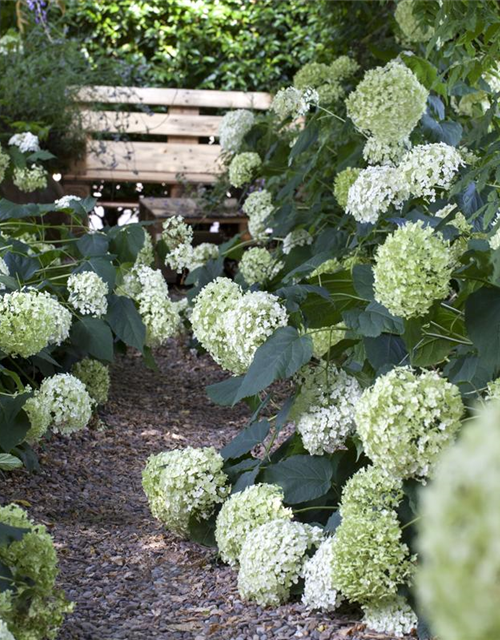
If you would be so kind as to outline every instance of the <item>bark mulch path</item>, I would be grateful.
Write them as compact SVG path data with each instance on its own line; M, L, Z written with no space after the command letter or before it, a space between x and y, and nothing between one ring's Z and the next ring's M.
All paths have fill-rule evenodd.
M69 438L53 438L40 453L41 471L33 475L21 470L7 475L0 500L4 504L16 500L27 506L31 516L48 527L56 541L60 562L60 584L77 606L67 619L57 640L279 640L293 638L365 640L388 637L368 633L347 617L308 613L298 602L270 610L243 603L238 596L235 573L218 562L215 552L192 543L180 541L165 531L151 516L141 486L141 471L149 454L178 447L212 445L219 447L231 439L246 421L249 412L243 407L229 409L212 405L204 393L204 386L225 377L209 357L198 357L173 343L157 354L160 373L151 372L134 354L121 358L114 367L111 399L100 416L107 427L102 430L86 430Z

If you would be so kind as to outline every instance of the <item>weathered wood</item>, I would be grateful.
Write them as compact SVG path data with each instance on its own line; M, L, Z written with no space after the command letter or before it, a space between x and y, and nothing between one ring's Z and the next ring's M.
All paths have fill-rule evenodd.
M186 107L225 108L246 108L260 110L269 109L272 98L267 92L251 92L204 90L122 87L98 86L89 86L81 88L77 95L77 99L82 102L89 102L115 104L136 104Z
M199 138L191 136L168 136L168 142L175 144L189 144L187 145L199 144ZM169 107L169 114L175 115L184 115L199 116L199 108L183 107ZM170 191L170 197L179 197L183 195L185 191L185 186L182 184L176 184L171 186Z
M69 173L64 175L65 184L67 180L83 181L90 182L88 181L128 182L157 183L168 185L177 184L179 181L179 173L169 172L165 173L124 170L118 171L108 168L102 168L100 169L91 169L81 173ZM183 179L190 183L199 184L213 184L217 179L217 175L204 173L187 172L183 174Z
M238 201L234 198L226 199L217 210L216 212L204 212L197 201L191 198L171 198L149 197L140 197L140 203L142 208L149 213L148 219L163 218L179 215L190 219L195 218L199 220L206 219L217 219L246 220L246 216L242 214L238 215Z
M191 114L153 113L113 111L101 111L83 110L83 124L90 131L104 133L117 133L151 135L208 137L217 137L222 116L195 115Z

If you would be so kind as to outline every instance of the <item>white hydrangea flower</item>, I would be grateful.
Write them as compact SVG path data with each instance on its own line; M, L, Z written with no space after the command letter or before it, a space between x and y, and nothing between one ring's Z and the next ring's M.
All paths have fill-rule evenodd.
M351 601L356 601L365 604L396 596L399 585L408 583L413 573L415 559L410 556L408 546L402 542L402 532L396 509L403 494L401 481L384 474L383 470L371 467L357 472L348 482L344 488L340 510L341 522L335 533L332 544L331 570L335 580L336 588Z
M248 110L239 109L226 113L221 122L219 130L219 134L220 144L223 150L234 153L238 152L245 136L251 129L254 123L254 116L252 112Z
M443 142L429 144L417 145L404 156L399 167L403 180L408 186L409 190L414 197L423 197L434 201L437 194L436 190L448 190L452 184L460 167L465 166L464 160L458 150Z
M415 613L402 596L396 596L387 600L371 603L363 606L363 622L368 629L394 637L403 637L412 633L417 627L418 621Z
M30 421L31 427L26 437L28 442L38 441L45 433L50 426L54 432L68 435L84 428L88 423L92 415L93 402L83 382L74 376L67 374L58 374L43 380L39 389L35 391L34 396L28 399L23 407L27 414Z
M213 259L217 259L219 255L219 249L218 245L211 243L202 243L194 247L193 247L191 263L188 268L191 270L204 266L209 260Z
M0 183L3 182L5 175L6 170L9 165L10 161L10 156L5 152L3 150L0 145Z
M364 133L372 136L385 143L396 143L407 139L425 112L427 99L429 92L418 80L414 73L399 60L393 60L383 67L374 68L366 72L363 79L346 99L347 113L357 128Z
M364 146L363 151L363 159L369 164L376 165L380 164L385 165L395 165L400 161L411 146L411 144L408 138L393 143L389 143L374 137L369 137Z
M333 364L328 365L323 362L317 367L306 367L300 375L301 390L295 402L292 415L305 448L313 455L321 455L335 452L355 430L354 413L362 392L360 385L355 378L340 370Z
M229 181L232 186L238 188L242 187L247 183L251 181L255 174L262 164L260 157L256 152L245 152L239 154L234 157L229 166Z
M334 181L334 195L339 205L344 209L347 207L349 190L359 176L361 169L352 167L348 167L337 174Z
M334 326L306 331L305 334L311 337L313 344L313 356L318 359L325 355L330 349L333 346L345 338L345 330L333 325Z
M33 165L29 167L22 168L16 167L13 172L13 183L19 190L24 192L29 193L39 189L44 189L47 185L47 173L43 167L39 165Z
M497 507L497 497L500 493L500 436L499 432L500 410L498 402L490 403L462 433L459 442L443 454L433 482L421 494L421 519L419 523L418 549L422 560L421 569L417 576L417 591L421 607L429 620L435 633L443 640L491 640L498 637L500 629L499 587L500 563L499 545L500 511Z
M314 89L307 87L301 90L291 86L283 89L280 89L274 97L271 106L271 110L274 111L281 120L290 117L294 119L301 117L307 114L311 107L319 102L318 92Z
M294 86L298 89L304 90L308 88L312 88L316 90L318 94L319 104L330 104L337 101L345 95L345 89L341 83L355 73L359 68L358 62L344 55L337 58L329 65L315 62L309 63L303 66L294 76Z
M488 241L491 249L496 250L500 248L500 225L490 237ZM500 221L500 212L497 212L496 216L493 222L494 227L498 225Z
M455 227L457 229L462 233L467 234L472 231L472 225L468 221L462 212L457 211L457 206L454 204L449 204L442 208L437 211L434 215L436 217L444 219L452 212L456 212L454 217L448 224Z
M71 370L73 375L84 383L89 394L96 404L104 405L108 399L110 384L110 380L109 367L103 364L98 360L87 357L74 364Z
M9 276L10 274L8 266L4 259L0 257L0 275L5 276ZM0 291L5 291L6 287L1 281L0 284Z
M263 606L276 606L286 601L289 597L291 588L303 575L303 570L307 552L320 543L322 536L322 529L297 522L279 520L262 524L247 535L243 544L240 555L240 568L238 578L238 587L241 597L246 600L252 600Z
M101 317L106 314L108 306L107 296L109 292L109 287L98 274L90 271L86 271L70 275L67 284L69 295L68 302L79 312L83 315L90 315L94 317Z
M223 502L231 489L227 484L227 477L222 470L224 460L213 447L197 448L188 447L182 450L174 450L150 456L142 474L142 483L153 516L161 521L167 529L183 537L188 533L190 518L205 519L209 518L217 504Z
M326 538L321 544L316 552L311 558L307 560L304 566L304 591L302 597L302 601L305 606L311 609L317 609L328 612L336 610L341 603L343 598L336 586L334 573L332 567L334 548L334 538Z
M257 484L232 495L223 505L217 517L216 523L215 536L220 554L223 561L233 566L237 565L243 543L247 535L260 525L275 520L292 520L294 511L283 506L283 492L281 488L275 485L265 484Z
M239 264L239 271L247 284L251 285L255 283L262 284L273 278L283 268L283 262L275 260L274 255L265 248L257 247L253 247L245 252Z
M464 409L458 388L434 371L427 371L418 375L409 367L398 367L376 380L373 386L365 390L357 406L356 417L357 428L366 453L376 465L380 465L388 473L399 477L424 479L430 475L442 451L452 443L459 428Z
M248 227L250 235L257 241L266 239L267 237L265 220L271 216L274 210L271 193L265 189L260 191L254 191L248 195L242 207L243 212L249 217Z
M306 246L312 244L313 238L307 230L303 229L296 229L287 234L283 241L282 250L285 255L288 255L295 247Z
M6 623L1 619L0 620L0 640L15 640L14 636L12 634L9 630Z
M137 254L134 265L136 267L143 265L144 266L153 267L155 260L154 249L151 234L143 227L144 241L143 245Z
M360 223L376 223L380 215L388 211L391 206L400 207L409 196L409 190L399 170L389 165L371 166L361 171L356 179L349 189L347 197L346 212L350 214Z
M70 312L46 292L27 289L6 294L0 300L0 349L9 355L14 356L18 355L26 358L36 354L49 345L54 344L60 345L69 335L72 317Z
M415 4L414 0L399 0L395 11L394 16L406 40L410 42L426 42L432 37L434 30L431 26L421 25L414 15L413 10Z
M21 133L15 134L9 139L8 144L11 146L17 146L22 153L41 151L40 150L39 138L35 135L30 132Z
M161 271L141 265L132 269L124 278L123 289L124 293L138 303L138 310L146 329L146 345L151 346L161 346L170 338L180 331L181 320L177 308L170 298L167 285Z
M178 272L182 271L184 268L188 268L192 260L193 247L191 246L193 238L193 228L185 222L182 216L173 216L166 219L163 224L162 238L167 248L168 252L166 257L165 264Z
M448 241L444 240L440 233L436 233L430 226L424 227L422 221L407 223L388 236L384 243L377 248L375 263L373 270L375 299L389 310L393 315L403 318L419 317L426 314L435 301L446 298L449 293L451 276L454 264L454 257Z
M54 207L56 210L60 210L68 208L72 208L75 203L81 202L82 199L80 197L73 195L66 195L58 199L54 203Z

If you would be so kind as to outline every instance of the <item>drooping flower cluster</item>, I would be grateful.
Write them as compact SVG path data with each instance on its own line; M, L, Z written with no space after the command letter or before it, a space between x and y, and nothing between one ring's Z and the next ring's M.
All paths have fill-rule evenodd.
M275 485L265 484L258 484L249 487L238 493L233 494L223 505L217 517L215 535L219 551L223 561L233 566L238 564L241 549L247 535L251 535L253 530L260 525L277 520L284 521L291 520L293 516L292 510L283 506L283 492L281 488Z
M500 408L497 400L479 414L474 423L465 428L457 445L449 449L442 457L434 480L422 494L418 544L422 565L417 582L420 603L433 628L442 640L487 640L497 637L500 631L500 611L498 606L500 561L498 546L500 523L500 512L492 501L500 493L500 469L498 463L500 452L500 439L499 434Z
M31 167L19 168L21 167L16 167L13 172L13 182L16 187L23 192L30 193L39 189L44 189L47 185L47 173L43 167L39 165L31 165Z
M333 570L334 538L326 538L321 544L316 552L311 558L307 560L304 566L304 591L302 597L302 601L307 608L314 609L319 609L325 611L334 611L341 603L343 599L335 585L335 578Z
M16 505L12 504L0 508L0 524L27 529L22 538L0 546L0 562L10 570L13 577L12 589L7 589L0 594L0 618L16 640L54 640L63 621L64 615L72 610L73 604L67 601L62 591L55 586L58 573L57 556L53 541L45 526L35 524L23 509ZM9 636L0 636L9 640Z
M103 364L99 361L91 358L84 358L72 367L72 374L84 384L90 396L95 403L101 405L105 404L108 399L110 384L110 380L109 367Z
M57 374L43 380L38 390L34 393L33 397L28 399L23 407L27 414L30 421L31 427L26 437L28 442L35 442L41 439L50 427L54 432L67 435L82 429L88 424L92 415L93 403L84 383L72 374L65 374Z
M360 223L376 223L380 215L388 211L391 206L400 207L403 202L409 195L407 186L397 168L387 165L371 166L361 171L349 189L347 196L346 212L350 214Z
M287 324L288 316L285 308L274 295L264 292L248 292L244 294L239 286L227 278L218 278L204 287L196 298L191 319L194 335L219 365L236 374L244 373L252 362L255 352L276 329Z
M10 162L10 158L8 154L4 152L0 145L0 183L3 182L5 175L6 170Z
M9 139L8 143L10 146L14 146L18 147L21 153L34 152L40 151L40 146L38 137L30 132L21 133L15 134Z
M432 27L421 24L414 15L413 10L415 4L414 0L399 0L395 11L394 16L405 38L409 42L426 42L432 37L434 30Z
M166 246L168 252L165 261L166 265L179 272L185 268L189 268L192 257L192 250L193 230L191 226L186 224L182 216L173 216L166 219L163 224L162 239Z
M170 338L178 333L180 326L180 317L176 307L170 298L167 285L161 271L141 265L132 269L124 278L124 290L126 294L138 303L138 310L146 329L146 345L151 346L161 346Z
M73 207L75 203L81 202L81 198L77 196L73 195L65 195L55 201L54 206L55 210L60 210L69 208Z
M68 303L83 315L90 315L94 317L101 317L106 314L108 306L107 296L109 292L109 287L96 272L86 271L70 275L67 285L69 293Z
M319 366L307 368L300 373L299 380L301 385L300 392L295 402L292 415L305 448L313 455L321 455L325 453L332 453L345 443L346 438L355 431L354 413L362 392L359 384L355 378L340 370L333 364L328 365L322 361Z
M361 169L352 167L348 167L336 175L334 182L334 195L339 205L344 209L347 207L349 190L359 176Z
M374 285L375 299L387 308L393 315L404 318L424 316L435 301L446 298L449 292L449 285L454 263L454 258L448 242L437 232L419 221L415 223L408 223L394 231L377 250L374 268Z
M448 190L451 186L460 167L464 166L464 161L458 150L443 142L430 144L417 145L404 156L398 168L411 194L415 197L424 197L434 201L438 190Z
M403 597L396 596L385 601L370 604L363 607L363 623L371 630L397 637L402 637L410 634L417 629L418 620L415 613Z
M418 375L409 367L398 367L378 378L372 387L366 390L358 404L356 415L357 428L367 455L385 471L398 477L424 479L430 475L441 452L452 443L459 428L464 409L458 388L432 370Z
M229 166L229 181L232 186L238 188L243 186L252 180L255 174L262 164L260 157L256 152L245 152L239 154L234 157Z
M255 191L249 194L242 207L243 212L247 215L249 219L248 226L250 235L256 240L262 240L267 237L266 230L267 226L265 223L266 219L270 217L273 212L274 208L272 204L272 196L266 189L259 191Z
M302 90L290 86L279 90L275 96L271 105L271 110L274 111L281 120L291 117L293 119L306 115L312 106L318 103L319 99L317 91L308 87Z
M240 110L233 110L225 114L221 122L219 130L219 136L220 144L223 150L234 153L238 152L246 135L251 129L254 123L254 116L252 112L248 110L238 109Z
M351 601L356 601L362 604L369 604L395 596L399 585L407 583L413 573L413 560L410 556L408 546L401 541L402 532L395 508L402 497L402 486L398 480L385 474L380 468L370 467L357 472L347 483L344 488L340 510L342 520L334 536L331 570L335 588Z
M312 244L313 238L309 232L304 229L300 228L294 230L287 234L283 241L282 250L285 255L288 255L295 247L306 246Z
M305 65L294 75L294 86L298 89L314 88L317 91L320 104L330 104L337 101L345 95L345 89L341 83L356 73L359 68L358 62L347 56L340 56L329 65L321 63L312 62Z
M255 283L262 284L271 279L280 271L283 266L282 261L276 261L272 254L267 249L260 247L253 247L245 252L239 264L239 271L243 277L246 283L250 285Z
M347 113L357 128L366 134L375 137L380 141L391 144L397 143L407 139L425 112L428 91L418 80L414 73L400 61L394 60L384 66L367 71L355 90L346 99Z
M167 529L181 536L187 536L190 518L205 519L210 517L216 504L222 503L229 493L226 476L222 469L224 460L213 447L199 448L188 447L182 450L174 450L150 456L142 473L142 485L147 497L152 514L165 525Z
M49 345L53 344L60 345L69 335L72 317L71 313L47 293L28 289L5 294L0 300L0 349L9 355L16 356L29 357L36 354Z
M248 600L253 600L262 606L278 605L288 599L292 587L302 576L307 551L320 544L322 533L321 529L297 522L277 520L262 524L248 534L243 544L240 555L240 568L238 578L238 587L241 597Z

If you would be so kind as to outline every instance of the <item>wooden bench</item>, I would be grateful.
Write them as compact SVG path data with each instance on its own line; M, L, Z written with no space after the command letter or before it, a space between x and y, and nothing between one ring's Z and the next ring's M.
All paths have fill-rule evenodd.
M140 199L140 216L145 219L159 219L179 213L194 225L201 222L202 214L193 201L182 201L186 183L192 186L213 184L222 170L220 159L221 148L216 141L223 113L230 109L266 110L270 107L271 95L261 92L239 92L227 91L94 86L82 88L78 95L83 111L83 119L89 134L88 146L85 158L71 167L63 177L64 192L79 195L89 195L91 183L97 181L116 182L154 183L168 186L170 198L153 198L145 197ZM238 215L232 203L227 203L219 215L210 216L210 220L226 224L235 224L241 232L243 215ZM119 206L120 202L101 204ZM124 136L128 139L117 139Z

